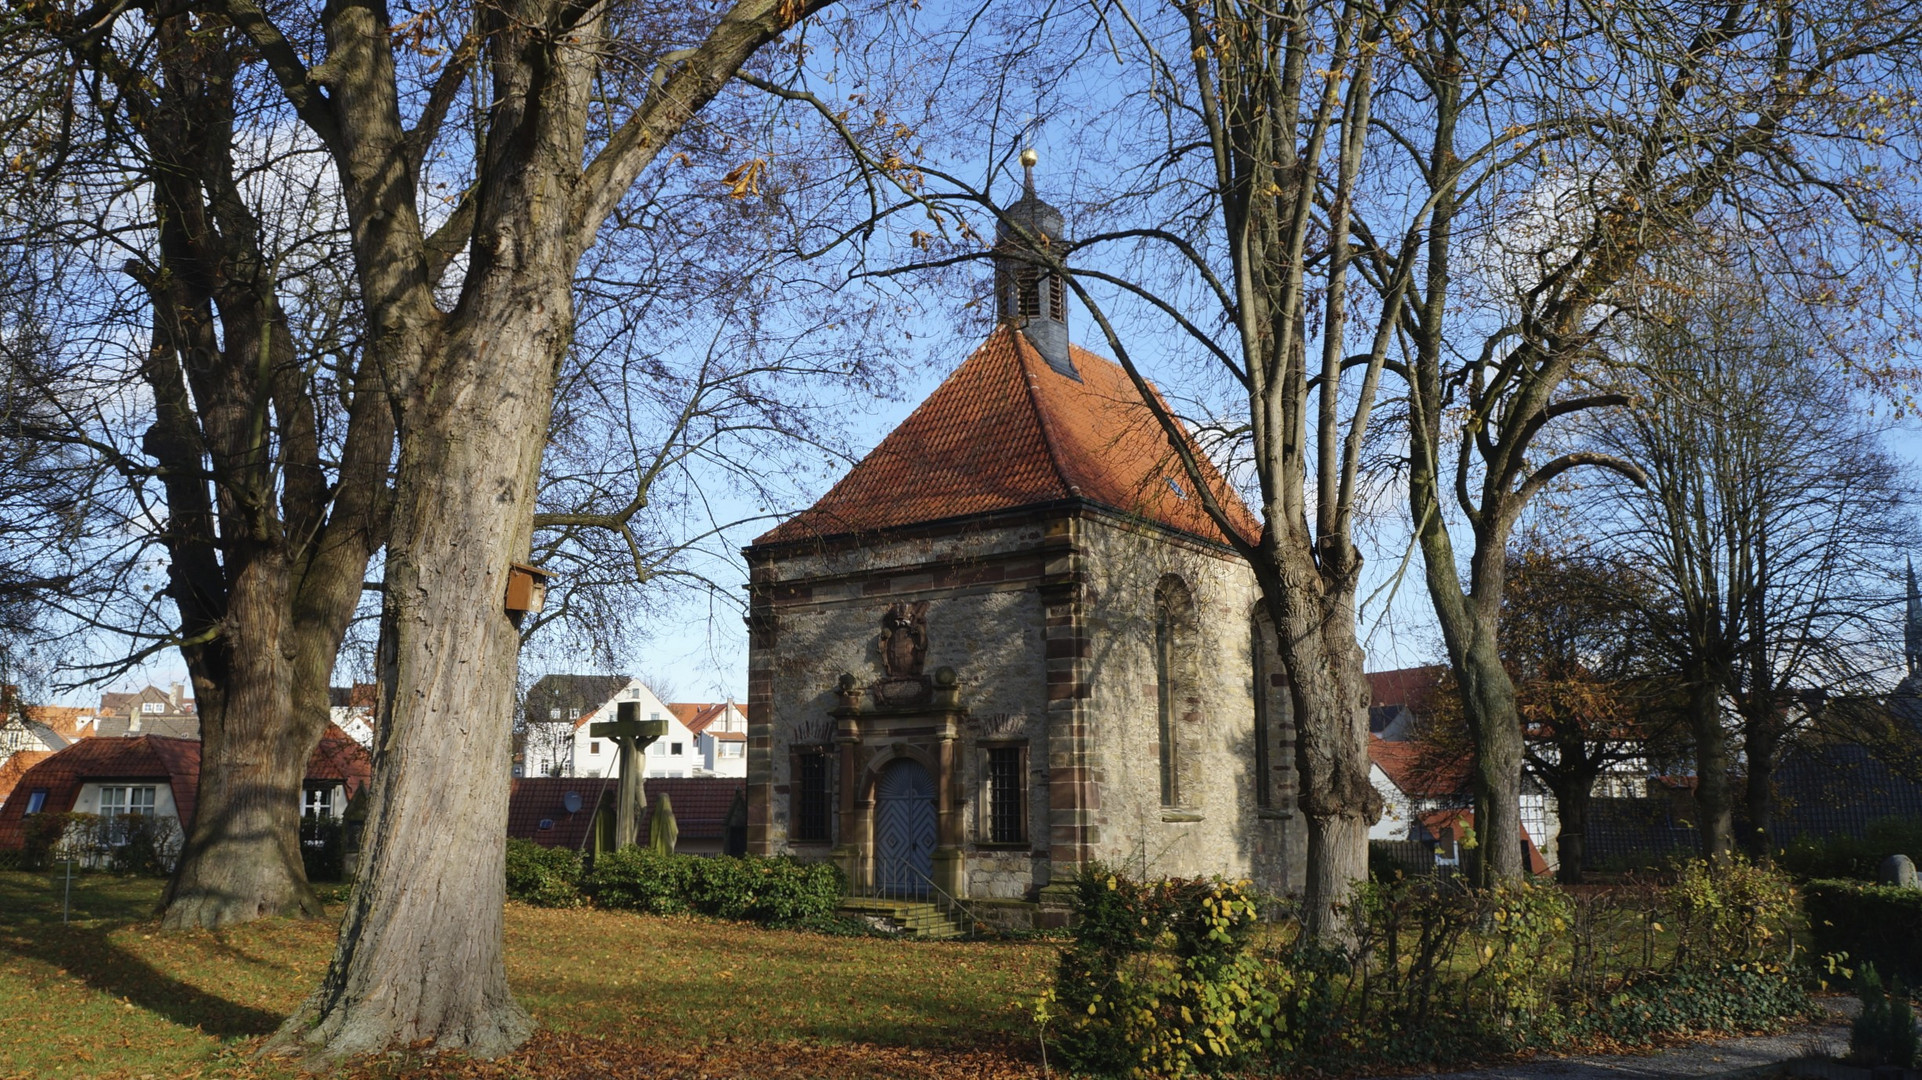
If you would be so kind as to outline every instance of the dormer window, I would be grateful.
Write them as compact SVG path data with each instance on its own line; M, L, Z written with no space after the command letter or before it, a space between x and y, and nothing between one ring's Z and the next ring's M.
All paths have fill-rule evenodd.
M160 714L164 712L164 704L156 702L143 702L141 711L145 714Z

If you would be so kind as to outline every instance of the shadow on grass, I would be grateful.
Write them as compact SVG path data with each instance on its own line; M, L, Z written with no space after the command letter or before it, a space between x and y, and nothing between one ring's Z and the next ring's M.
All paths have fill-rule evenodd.
M274 1032L285 1017L277 1013L233 1002L186 983L113 942L109 936L118 927L89 925L57 926L36 927L30 934L11 927L0 931L0 950L53 966L101 993L124 999L180 1025L224 1038L258 1036Z
M280 1014L230 1001L190 985L112 941L111 934L129 924L153 916L162 883L156 880L93 874L75 875L72 885L72 925L61 925L65 881L57 874L0 873L0 951L51 965L97 991L133 1003L175 1023L221 1037L246 1037L272 1033L284 1019Z

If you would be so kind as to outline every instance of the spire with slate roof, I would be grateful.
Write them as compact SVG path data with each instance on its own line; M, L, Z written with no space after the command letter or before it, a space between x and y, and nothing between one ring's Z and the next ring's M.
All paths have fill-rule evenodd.
M1911 679L1922 675L1922 591L1918 590L1917 578L1911 557L1907 567L1907 601L1905 631L1905 652L1908 672Z
M995 285L998 320L1020 329L1051 369L1070 378L1080 379L1071 356L1066 321L1066 288L1060 277L1018 254L1034 243L1063 253L1063 214L1036 195L1033 170L1039 156L1030 148L1020 154L1025 176L1023 197L1005 209L996 231Z

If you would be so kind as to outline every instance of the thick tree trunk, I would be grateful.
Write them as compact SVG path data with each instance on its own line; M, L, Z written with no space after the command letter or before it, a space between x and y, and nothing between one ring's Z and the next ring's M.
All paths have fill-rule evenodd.
M1690 693L1690 726L1695 745L1696 773L1695 802L1702 854L1712 860L1721 860L1731 853L1733 827L1729 779L1729 761L1726 735L1722 720L1718 680L1712 679L1704 669L1692 673Z
M1380 817L1383 802L1369 780L1367 686L1364 654L1355 638L1351 597L1339 593L1309 619L1293 607L1313 591L1302 588L1268 609L1279 625L1290 628L1281 641L1296 721L1297 804L1307 824L1308 844L1303 904L1307 932L1331 944L1350 941L1352 925L1347 912L1357 885L1367 879L1367 830Z
M204 649L193 669L201 732L201 767L194 814L181 854L162 901L162 923L166 929L217 928L273 915L321 915L321 907L305 876L298 829L305 765L322 730L296 722L292 703L293 673L287 568L278 550L267 550L246 561L230 592L222 636Z
M1772 825L1773 793L1773 778L1780 752L1780 740L1772 734L1758 731L1759 724L1749 722L1750 731L1744 742L1746 769L1744 800L1747 819L1741 847L1754 861L1765 863L1773 859L1770 832Z
M1521 838L1520 801L1524 744L1514 688L1495 648L1495 628L1477 624L1465 655L1455 666L1466 717L1476 752L1472 777L1479 856L1476 863L1476 885L1519 880L1526 871Z
M1583 884L1585 867L1585 834L1593 787L1593 777L1585 779L1571 779L1553 784L1560 827L1556 841L1557 861L1556 879L1563 885Z
M530 1035L533 1022L508 991L503 958L504 851L518 631L503 608L509 562L524 559L529 546L538 470L551 405L553 370L572 318L565 274L554 274L560 287L547 295L501 295L488 318L454 341L422 381L423 393L403 419L400 476L386 578L395 620L391 708L382 723L360 881L349 904L336 953L322 987L285 1024L274 1042L280 1047L332 1059L421 1041L486 1057L506 1053ZM448 918L447 897L458 897L459 918Z

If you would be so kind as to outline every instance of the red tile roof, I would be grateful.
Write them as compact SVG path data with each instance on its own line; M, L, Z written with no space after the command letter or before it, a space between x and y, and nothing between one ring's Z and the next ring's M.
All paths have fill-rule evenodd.
M1471 760L1466 755L1451 755L1428 744L1417 741L1392 741L1371 735L1369 743L1369 758L1404 793L1411 796L1442 796L1463 794L1469 790Z
M544 846L586 851L592 848L593 809L604 800L611 809L617 797L618 780L611 778L516 778L510 789L508 836L533 841ZM648 778L644 784L645 806L638 829L645 838L656 800L664 792L669 798L680 837L705 841L724 839L726 819L737 792L745 790L744 778L699 777L695 778ZM562 799L568 790L580 794L582 810L569 814ZM551 823L548 829L539 828L543 820Z
M1429 699L1438 688L1445 669L1439 665L1426 665L1414 667L1368 673L1366 677L1370 687L1370 707L1405 706L1418 713L1425 707Z
M737 792L745 790L745 778L696 777L692 778L651 778L645 781L645 796L647 807L639 826L641 836L646 836L655 803L661 794L668 794L679 836L690 839L724 839L726 819Z
M671 703L668 707L687 729L694 734L699 734L726 713L729 703Z
M0 803L4 803L6 798L30 767L53 755L54 751L42 750L22 750L14 753L0 763Z
M92 717L95 711L89 708L66 706L30 705L25 707L25 713L28 720L44 724L57 734L70 741L80 738L79 722L82 717Z
M1134 515L1207 540L1226 542L1199 502L1154 417L1121 367L1079 347L1070 350L1080 381L1053 371L1019 332L1004 324L819 502L754 541L758 545L804 541L1077 499ZM1202 456L1209 486L1244 536L1253 541L1261 531L1257 520Z
M511 781L507 835L511 838L530 840L543 846L588 851L592 846L592 826L597 806L603 803L612 806L617 794L617 781L611 778L516 778ZM566 809L564 798L570 790L580 797L581 810L571 813ZM540 827L543 821L550 823L547 828Z
M83 783L106 779L133 779L167 781L183 828L190 828L196 803L201 751L199 740L143 735L116 739L84 739L46 757L25 771L13 787L21 796L9 796L0 808L0 848L17 847L24 842L22 822L28 792L42 788L49 793L42 810L51 813L71 812ZM343 781L350 799L370 778L371 760L366 751L331 723L310 759L306 776L311 779Z

